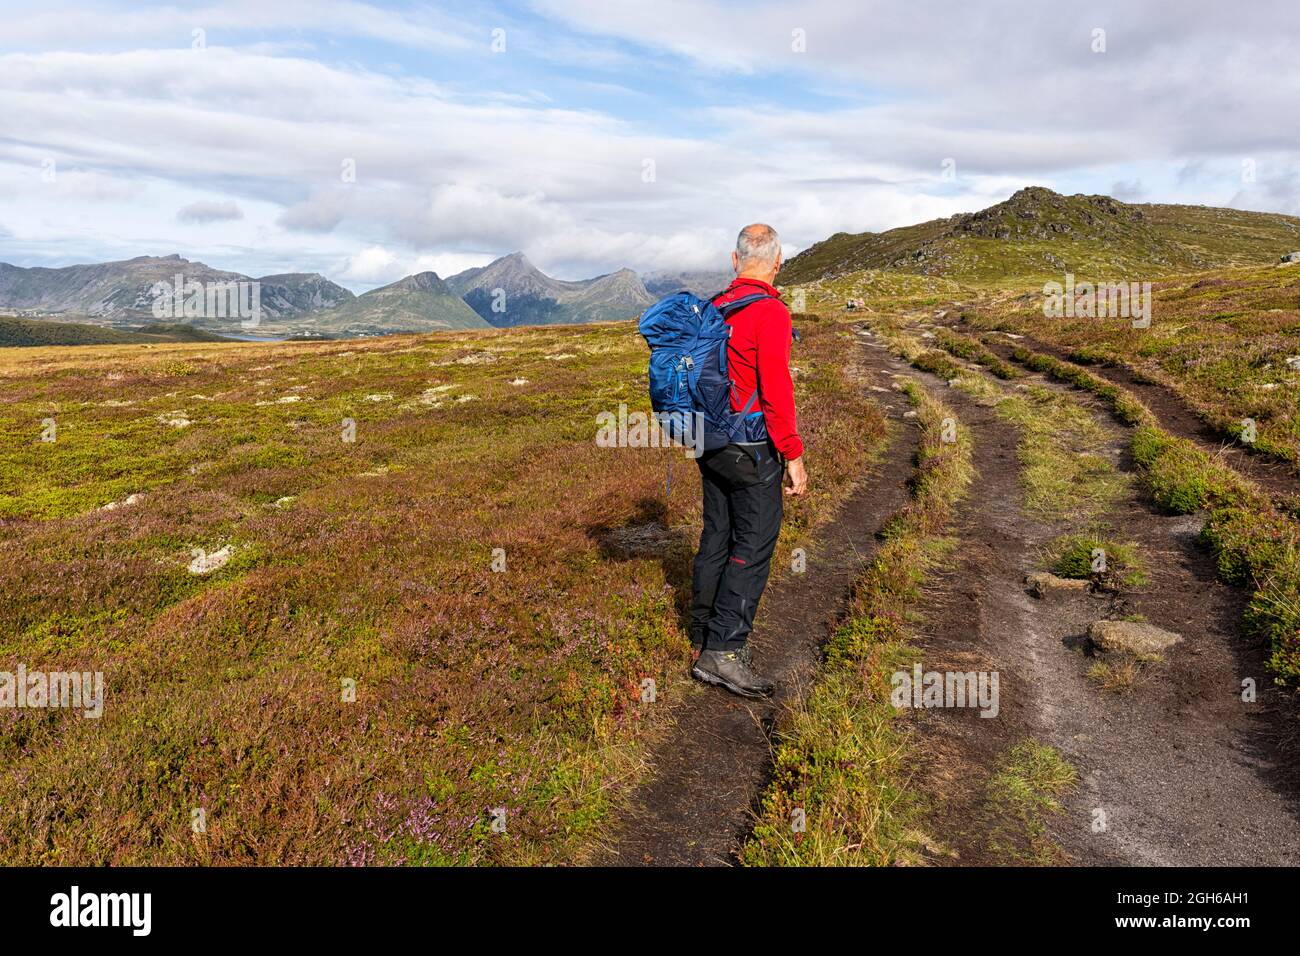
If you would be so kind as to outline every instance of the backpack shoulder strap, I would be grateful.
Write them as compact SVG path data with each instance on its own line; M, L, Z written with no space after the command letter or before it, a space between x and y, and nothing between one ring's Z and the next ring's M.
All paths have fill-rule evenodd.
M726 318L748 306L765 299L777 299L777 297L764 293L755 293L729 302L715 305L721 314Z

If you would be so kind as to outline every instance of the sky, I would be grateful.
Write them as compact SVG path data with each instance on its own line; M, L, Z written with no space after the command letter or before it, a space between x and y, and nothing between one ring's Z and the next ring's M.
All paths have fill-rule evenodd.
M578 279L619 269L724 269L739 226L761 220L778 228L788 256L836 232L876 231L987 207L1027 184L1146 202L1181 202L1300 214L1300 7L1292 0L1110 0L930 0L778 3L707 0L364 3L356 0L220 0L189 4L0 0L0 262L52 266L174 253L249 275L316 271L358 292L431 268L442 277L520 249L553 276Z

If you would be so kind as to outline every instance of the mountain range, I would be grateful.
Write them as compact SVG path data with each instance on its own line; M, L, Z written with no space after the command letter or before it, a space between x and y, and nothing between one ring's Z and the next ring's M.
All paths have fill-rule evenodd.
M238 334L231 317L154 315L155 283L175 285L177 276L204 283L256 281L260 285L261 327L253 331L282 335L345 336L632 319L663 295L685 288L702 295L725 288L731 274L720 271L634 273L630 268L576 282L549 277L518 252L443 279L433 272L422 272L358 296L318 274L276 274L255 279L173 255L57 268L22 268L0 262L0 312L38 319L84 319L113 329L138 331L153 324L182 322L210 331ZM837 233L788 260L778 279L786 288L869 269L938 276L971 283L1039 280L1071 271L1097 280L1271 262L1300 248L1300 217L1200 206L1125 203L1104 195L1062 195L1041 187L1028 187L983 210L876 233Z
M177 276L204 283L257 281L260 285L262 315L269 320L285 319L315 310L331 308L352 299L354 294L317 274L282 274L265 276L255 280L242 274L220 270L173 255L159 257L143 256L123 261L52 268L37 267L23 268L0 262L0 308L21 312L34 312L109 320L114 324L153 319L153 288L157 282L174 284Z
M433 272L422 272L358 296L318 274L282 274L254 278L173 255L57 268L24 268L0 262L0 311L33 318L83 320L123 331L158 321L183 321L202 328L231 332L233 317L205 314L155 316L155 284L200 283L258 282L260 286L261 323L249 332L342 336L618 320L635 317L662 294L649 292L637 274L628 268L587 280L567 281L546 276L521 253L513 253L484 266L463 271L444 280ZM676 274L668 285L686 289L693 274ZM712 278L698 289L703 292L720 288ZM658 274L656 288L662 287L665 274Z

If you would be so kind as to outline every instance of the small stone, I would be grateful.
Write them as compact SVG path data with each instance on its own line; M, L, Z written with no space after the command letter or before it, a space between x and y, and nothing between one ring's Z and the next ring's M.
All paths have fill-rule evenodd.
M193 423L186 415L184 411L179 410L163 413L157 416L157 421L175 428L184 428L189 426Z
M1036 572L1028 575L1025 580L1028 589L1033 596L1042 598L1050 591L1060 590L1083 591L1088 589L1090 582L1085 579L1079 579L1063 578L1048 572Z
M1181 635L1145 623L1126 621L1113 621L1103 620L1095 622L1089 627L1088 636L1094 646L1104 652L1125 651L1141 656L1157 655L1183 640Z

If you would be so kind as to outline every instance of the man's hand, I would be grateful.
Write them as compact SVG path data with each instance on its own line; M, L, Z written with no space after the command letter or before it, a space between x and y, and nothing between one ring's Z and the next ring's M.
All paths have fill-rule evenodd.
M807 486L807 474L801 457L786 461L786 476L790 485L786 490L786 494L792 496L800 496L804 494Z

